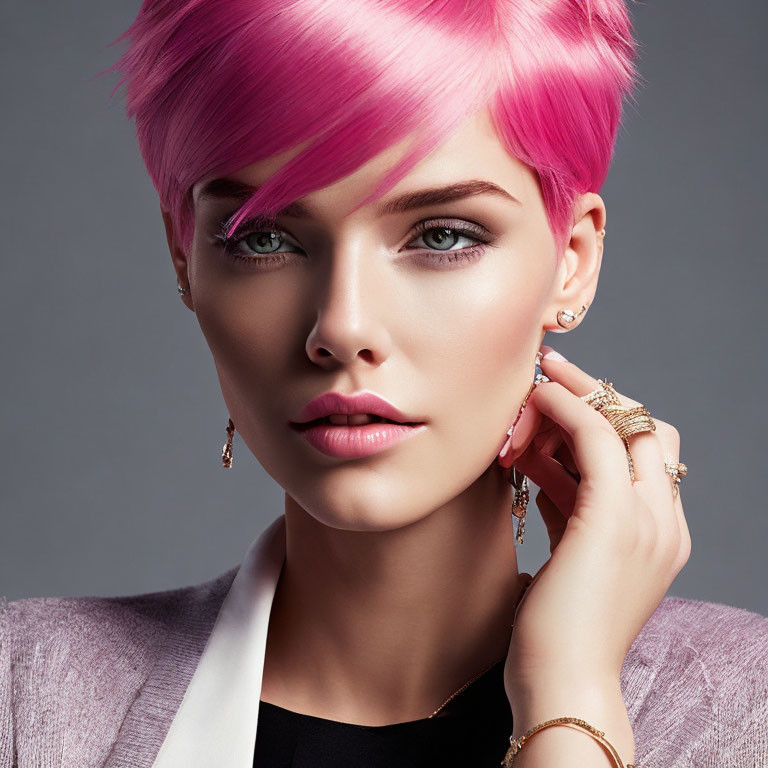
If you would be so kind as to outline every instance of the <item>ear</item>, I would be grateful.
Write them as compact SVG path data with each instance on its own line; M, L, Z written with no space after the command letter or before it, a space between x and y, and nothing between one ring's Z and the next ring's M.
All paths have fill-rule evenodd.
M170 213L161 207L161 213L165 229L167 242L174 270L177 277L178 284L187 290L186 294L180 294L180 298L189 309L194 312L194 307L192 299L188 275L188 265L187 256L181 247L176 235L172 219Z
M558 333L563 333L579 325L584 319L586 310L578 314L584 305L589 309L596 291L603 251L603 235L601 231L605 228L606 216L605 205L601 197L594 193L585 193L577 198L574 205L574 223L569 241L558 265L553 288L552 298L544 319L543 330ZM576 319L564 328L557 323L557 315L560 310L570 310L577 315Z

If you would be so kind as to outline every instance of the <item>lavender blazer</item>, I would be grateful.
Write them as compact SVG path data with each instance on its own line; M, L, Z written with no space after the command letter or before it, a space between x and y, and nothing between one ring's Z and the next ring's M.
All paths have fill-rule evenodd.
M205 583L167 591L121 597L37 598L0 602L0 768L248 768L252 766L269 612L285 554L284 517L280 516L250 546L241 564ZM768 617L729 605L668 596L661 602L630 648L621 671L621 687L636 739L636 764L641 768L768 768Z

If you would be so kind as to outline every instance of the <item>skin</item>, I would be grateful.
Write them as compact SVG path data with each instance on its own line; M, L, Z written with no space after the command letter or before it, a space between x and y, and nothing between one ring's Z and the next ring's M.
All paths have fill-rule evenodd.
M347 722L378 725L426 717L464 682L509 653L505 675L517 736L539 721L562 714L575 714L603 727L628 762L634 746L617 679L627 649L688 557L690 546L679 494L674 501L663 461L679 461L675 428L657 421L657 431L631 438L639 482L630 485L622 443L605 419L577 397L597 387L597 380L571 363L546 359L541 368L553 380L534 389L504 459L498 457L533 378L535 357L546 331L559 331L557 311L592 304L603 252L604 202L592 192L576 199L570 241L558 260L535 173L505 151L486 112L480 112L401 180L385 197L472 179L493 181L517 199L487 194L394 215L380 215L378 201L349 213L406 147L393 146L341 181L303 197L311 218L278 217L277 228L285 238L285 262L265 266L228 260L213 236L218 223L236 210L238 201L201 201L195 184L195 237L188 253L180 248L169 213L162 211L174 269L213 355L226 406L245 445L285 491L287 556L270 617L262 699L296 711ZM428 428L406 441L365 459L341 460L320 454L287 426L309 399L328 390L350 392L365 388L377 392ZM505 469L512 461L542 489L535 500L550 533L552 556L534 578L518 571ZM569 728L548 728L533 739L515 765L540 766L559 755L584 756L584 765L611 765L595 741ZM414 236L415 224L436 219L481 224L491 241L478 257L441 266L436 259L444 250L429 232ZM296 149L242 169L231 177L257 187L293 155ZM448 239L452 255L477 243L475 234ZM252 237L239 251L258 259Z

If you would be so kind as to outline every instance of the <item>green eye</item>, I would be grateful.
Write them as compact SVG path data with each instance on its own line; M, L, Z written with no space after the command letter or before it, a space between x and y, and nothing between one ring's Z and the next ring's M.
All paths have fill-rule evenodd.
M450 249L457 244L457 240L464 236L464 233L450 228L442 228L434 227L427 230L423 233L423 238L428 247L440 250L446 250ZM431 239L433 243L428 242Z
M238 242L243 242L256 253L262 253L267 254L276 252L282 242L282 239L277 232L257 232L248 234Z
M429 266L475 261L482 256L485 247L491 244L493 237L483 226L458 219L433 219L417 223L406 250L418 251L415 259ZM259 266L282 264L288 260L288 254L302 252L299 246L286 238L286 232L269 228L274 225L263 220L255 219L242 225L246 233L237 237L229 235L223 222L218 233L214 235L225 255L233 260ZM412 244L421 238L422 244ZM463 245L459 245L462 239L468 241Z

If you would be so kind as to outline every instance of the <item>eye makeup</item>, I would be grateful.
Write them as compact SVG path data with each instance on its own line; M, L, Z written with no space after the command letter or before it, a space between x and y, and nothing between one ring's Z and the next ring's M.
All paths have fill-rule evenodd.
M426 266L438 267L471 263L481 258L487 247L492 247L495 237L482 225L462 219L446 217L438 217L423 220L414 225L409 235L409 243L402 249L410 253L409 257ZM277 228L273 222L264 218L254 217L241 222L238 236L228 234L228 218L220 222L213 236L215 246L225 258L257 269L282 264L303 251L284 230ZM457 238L472 241L462 248L436 248L426 244L414 246L409 244L423 236L442 238L449 242ZM277 248L293 246L296 250L274 250L261 253L252 249L258 247L273 245ZM257 245L250 241L257 235L261 235L261 242Z

